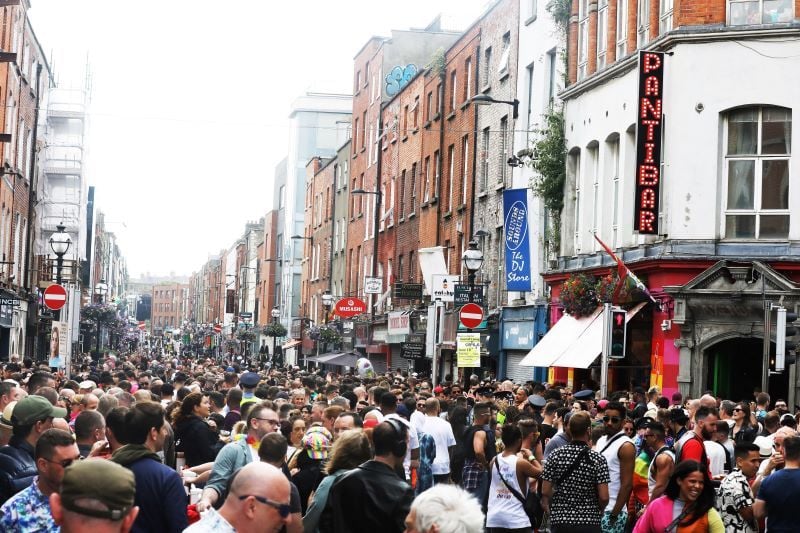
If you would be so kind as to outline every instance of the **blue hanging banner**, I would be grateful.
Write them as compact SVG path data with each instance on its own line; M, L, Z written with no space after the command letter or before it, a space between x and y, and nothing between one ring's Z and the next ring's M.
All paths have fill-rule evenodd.
M528 292L532 290L532 275L529 239L527 196L527 189L506 189L503 194L504 216L504 233L506 286L507 290Z

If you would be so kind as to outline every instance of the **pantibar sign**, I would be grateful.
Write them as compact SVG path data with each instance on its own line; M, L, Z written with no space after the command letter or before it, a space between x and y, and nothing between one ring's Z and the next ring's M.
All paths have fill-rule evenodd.
M634 227L640 234L658 234L659 193L661 177L661 150L663 117L662 113L663 93L664 54L659 52L639 51L639 96L637 110L637 141L635 214Z
M343 318L348 318L367 312L367 306L365 302L358 298L341 298L336 304L334 308L334 313Z

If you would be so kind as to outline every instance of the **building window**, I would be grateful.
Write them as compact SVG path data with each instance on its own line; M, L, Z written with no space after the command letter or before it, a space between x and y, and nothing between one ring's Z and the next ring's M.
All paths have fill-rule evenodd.
M404 267L403 256L404 255L400 254L397 259L397 280L401 282L405 281L404 276L405 272L404 271Z
M457 103L457 71L453 70L451 73L450 79L451 87L450 110L452 112L456 111Z
M593 142L591 146L587 149L587 170L592 174L587 177L587 183L591 178L592 188L592 218L590 231L595 235L599 233L600 213L601 206L600 189L600 182L598 168L599 161L598 152L598 142ZM592 239L592 250L596 252L596 240Z
M410 193L411 193L409 209L409 214L414 214L416 210L417 196L417 163L413 163L411 173Z
M620 184L620 177L619 172L620 166L619 135L607 142L607 149L608 159L606 166L612 186L612 196L611 200L612 204L612 248L616 248L620 246L618 237L619 233L619 206Z
M617 4L616 19L616 59L618 60L622 58L626 55L627 43L628 19L627 16L628 4L628 0L618 0Z
M353 137L353 145L354 147L358 146L358 138L360 130L359 127L359 119L357 116L354 120Z
M555 48L554 48L547 52L548 64L548 103L551 107L554 102L557 90L557 79L556 75L557 69L557 53Z
M532 63L526 67L526 82L527 86L526 97L526 105L527 111L526 124L526 128L530 134L531 133L532 125L533 110L534 74L534 64Z
M361 72L359 69L356 73L355 81L354 94L357 94L360 88L361 84Z
M507 152L508 148L508 116L501 117L500 125L499 154L499 158L498 165L499 163L498 182L505 184L508 166L507 164L508 154Z
M424 177L423 202L428 202L430 199L430 157L426 157L424 160L424 165L423 167Z
M526 24L528 24L536 19L537 15L538 5L538 0L528 0L527 3L528 10Z
M608 0L598 0L597 36L597 70L603 69L606 65L607 42L608 26Z
M768 24L786 22L791 22L794 17L793 2L790 0L748 0L744 1L734 0L729 0L728 5L728 16L729 24L733 26L742 25Z
M725 237L733 239L784 239L788 237L790 216L789 209L789 178L791 134L791 113L789 109L773 107L751 107L731 111L727 116L725 169L727 173L727 195L725 219Z
M506 32L502 38L502 54L499 63L498 68L498 72L501 79L508 75L509 71L511 47L511 36L510 32Z
M479 191L482 192L486 191L488 185L489 167L490 134L490 127L485 127L482 132L481 142L480 167Z
M402 118L401 129L403 137L408 136L408 125L409 109L409 105L405 105L403 109L403 114Z
M461 202L462 206L466 206L467 202L467 188L469 171L468 173L469 163L469 136L465 135L462 139L462 189Z
M486 88L490 86L490 76L492 56L492 47L487 47L484 52L484 59L481 78L481 87Z
M568 179L572 180L574 202L573 223L573 253L576 254L580 253L581 249L580 245L581 241L581 199L580 152L576 150L568 155L567 164L567 171Z
M425 115L426 113L426 121L432 121L434 113L433 102L433 92L431 91L427 93Z
M585 78L587 74L588 62L588 31L589 25L588 0L579 0L578 31L578 67L577 78L579 81Z
M362 114L362 130L360 139L361 143L360 147L364 149L366 140L368 127L367 117L367 113L365 110Z
M434 154L434 166L433 170L434 174L434 183L433 198L438 198L440 187L440 170L441 164L439 151L437 150Z
M674 0L660 0L659 5L659 34L664 34L672 29L673 12Z
M637 46L641 48L650 41L650 1L641 1L637 3Z
M406 170L404 169L401 173L400 189L399 202L399 219L403 221L405 214L405 203L406 181Z
M440 82L437 86L437 92L436 101L435 105L436 113L439 114L443 112L444 98L443 94L444 94L443 86Z
M454 145L450 145L448 148L448 156L449 166L448 179L447 202L445 212L449 212L452 211L453 194L454 176L455 161L454 158L455 153L454 150Z
M465 72L466 78L464 90L464 102L466 102L471 98L472 78L472 65L471 58L467 58L465 62Z
M419 98L418 95L415 99L413 107L413 128L416 130L419 126L418 122L419 112Z
M415 255L414 251L409 251L409 281L415 281L416 273Z

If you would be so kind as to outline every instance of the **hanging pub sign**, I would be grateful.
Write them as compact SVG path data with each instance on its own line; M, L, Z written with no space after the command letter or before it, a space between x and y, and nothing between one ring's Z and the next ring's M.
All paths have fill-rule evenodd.
M663 117L662 113L663 91L664 54L659 52L639 51L639 95L637 109L637 125L636 188L634 229L641 234L658 234L659 195L661 176L661 154Z

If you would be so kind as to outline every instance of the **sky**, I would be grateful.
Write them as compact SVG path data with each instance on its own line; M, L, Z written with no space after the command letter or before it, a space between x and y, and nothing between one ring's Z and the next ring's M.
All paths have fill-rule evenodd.
M187 275L200 268L210 255L227 248L242 235L246 221L256 221L272 208L274 168L287 152L288 113L293 100L308 90L351 93L354 56L371 35L389 35L391 29L423 28L441 12L452 28L465 28L486 8L489 0L406 0L400 4L381 0L224 0L164 0L147 4L117 0L34 0L28 15L60 87L82 86L88 78L91 88L85 165L88 184L96 186L95 203L106 215L107 229L117 234L132 279L144 275Z

